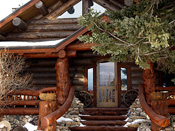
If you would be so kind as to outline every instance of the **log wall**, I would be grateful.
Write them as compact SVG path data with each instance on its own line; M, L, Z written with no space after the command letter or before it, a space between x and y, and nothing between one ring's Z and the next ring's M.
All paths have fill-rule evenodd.
M6 40L35 40L56 39L60 39L65 38L73 33L79 29L80 27L76 18L67 18L65 19L60 19L48 20L44 19L38 20L33 20L30 22L29 23L26 31L24 31L17 29L14 32L10 33L6 36Z

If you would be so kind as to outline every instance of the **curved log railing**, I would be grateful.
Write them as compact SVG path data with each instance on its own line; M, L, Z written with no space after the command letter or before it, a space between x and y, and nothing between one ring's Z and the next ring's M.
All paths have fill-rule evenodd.
M74 95L74 89L75 91L74 87L70 87L72 88L70 89L69 94L64 104L58 109L50 114L46 116L41 119L41 129L45 129L46 128L53 123L65 113L69 108L71 106Z
M152 121L153 122L159 126L161 127L165 127L169 125L170 120L166 117L158 114L153 111L148 105L145 99L143 86L141 85L140 84L139 93L139 97L141 105L146 114L149 116Z

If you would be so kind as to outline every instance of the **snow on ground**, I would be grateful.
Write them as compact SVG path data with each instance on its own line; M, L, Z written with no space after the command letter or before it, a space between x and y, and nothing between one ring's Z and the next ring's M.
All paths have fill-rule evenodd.
M29 131L33 131L37 130L37 127L39 126L34 126L33 124L27 123L22 127L24 127Z
M73 121L73 120L69 118L59 117L61 118L57 119L57 122L68 121Z
M124 127L128 127L128 125L133 125L139 123L141 123L147 120L144 119L137 119L132 122L127 122L124 126Z
M87 115L79 114L79 116L89 116L91 115Z

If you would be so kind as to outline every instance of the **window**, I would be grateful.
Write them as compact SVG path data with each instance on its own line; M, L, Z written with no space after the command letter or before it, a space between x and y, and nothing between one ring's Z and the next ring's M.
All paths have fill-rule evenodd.
M120 69L121 79L121 89L122 91L126 91L127 89L127 68L122 68Z
M89 68L88 71L88 91L93 91L93 68Z

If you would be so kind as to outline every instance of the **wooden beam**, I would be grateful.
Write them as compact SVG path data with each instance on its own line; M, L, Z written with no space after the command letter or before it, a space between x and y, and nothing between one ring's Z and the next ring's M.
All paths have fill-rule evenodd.
M75 50L82 51L87 50L91 50L91 47L95 45L96 44L82 43L78 43L74 44L71 44L66 47L67 50Z
M63 3L65 3L69 0L59 0Z
M28 39L39 39L48 38L46 39L52 38L50 39L54 38L58 38L56 39L60 38L64 38L72 34L73 33L75 32L73 31L62 31L56 32L52 31L54 32L36 32L30 33L32 32L18 33L11 33L5 37L10 40L19 40L23 39L21 40Z
M64 50L60 50L58 53L58 57L61 58L65 58L66 56L66 51Z
M7 40L5 39L7 38L2 35L0 35L0 40Z
M90 0L82 0L82 15L87 14L89 11L89 9L91 5L90 4Z
M27 30L27 26L28 27L26 22L25 22L21 19L19 17L15 17L17 18L14 18L12 22L15 27L19 27L17 28L23 31Z
M39 113L39 109L37 108L1 108L0 111L1 115L38 115Z
M39 2L35 4L35 6L43 16L47 15L48 14L48 10L45 6L42 1L39 1Z
M71 7L79 2L81 0L70 0L68 1L61 6L56 10L55 10L46 16L46 19L53 19L64 13L66 11Z
M110 2L108 1L110 0L94 0L94 1L105 8L106 8L113 11L121 9L121 8L115 5Z
M57 53L45 54L47 53L39 53L35 54L24 54L23 56L26 58L58 58L59 56L59 54ZM76 51L66 51L66 56L69 57L76 57L77 53Z

